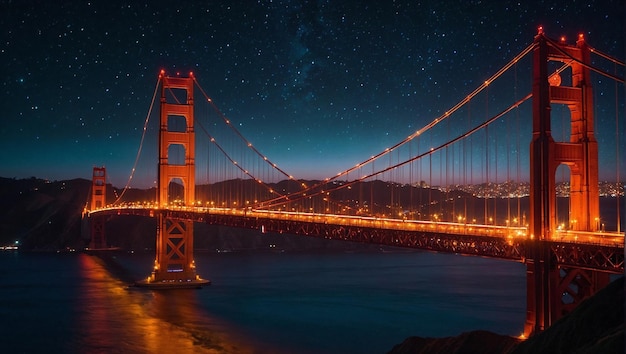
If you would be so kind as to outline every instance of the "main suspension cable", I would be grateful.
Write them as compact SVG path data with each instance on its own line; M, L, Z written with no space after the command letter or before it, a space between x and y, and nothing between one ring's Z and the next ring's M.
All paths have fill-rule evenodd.
M255 147L253 145L249 140L245 138L241 132L235 127L225 115L214 103L212 99L208 96L194 76L194 81L204 96L207 101L213 108L220 117L233 131L246 145L249 148L265 161L273 168L286 177L290 180L294 180L294 177L283 170L274 163L272 162Z
M374 161L416 138L435 126L450 116L465 105L483 90L525 56L532 51L536 44L532 43L528 46L477 88L442 115L436 118L417 131L401 141L377 154L350 168L337 174L332 177L324 179L323 181L308 188L311 189L316 188L342 177Z
M560 47L555 41L545 36L544 37L547 42L551 44L553 48L557 50L558 52L574 61L580 65L584 66L584 67L602 75L621 83L625 83L624 79L612 74L606 72L592 65L587 64L579 60L568 53L562 49Z
M130 184L134 176L141 153L145 138L148 124L154 104L158 89L160 83L162 78L162 73L158 78L154 91L149 109L146 117L144 122L142 134L139 146L133 166L128 180L124 188L117 199L115 200L114 204L117 204L121 199L125 193L130 187Z
M510 106L481 124L449 141L418 155L406 160L387 167L379 171L374 171L368 175L364 175L354 180L342 184L336 187L315 193L311 195L309 194L303 195L302 192L291 195L291 201L296 201L306 197L310 197L349 187L368 178L374 177L389 171L405 165L409 163L427 156L432 156L432 154L474 134L474 133L487 126L519 106L532 97L532 93L529 93L523 98L514 103ZM282 203L279 198L265 202L264 207L271 207Z

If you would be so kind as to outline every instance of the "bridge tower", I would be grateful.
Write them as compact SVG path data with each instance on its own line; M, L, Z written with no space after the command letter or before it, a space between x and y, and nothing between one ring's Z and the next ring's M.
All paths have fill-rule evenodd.
M183 206L193 206L195 202L195 148L193 92L194 80L192 74L187 78L165 76L162 70L160 76L161 82L160 117L157 203L160 209L166 209L170 201L170 183L176 179L182 182L184 190L182 201ZM193 221L178 219L169 215L166 211L160 211L157 216L157 229L156 256L153 273L146 280L138 283L140 285L154 287L171 287L199 286L210 282L197 277L193 255ZM171 146L180 145L185 151L184 163L180 164L170 163L169 152ZM183 117L185 121L185 127L182 131L170 129L170 120L174 117Z
M527 316L525 328L525 336L544 330L586 298L609 283L609 274L580 269L558 267L547 241L554 240L557 226L556 203L556 170L561 163L570 167L570 228L579 231L596 231L599 227L598 146L594 135L592 87L589 68L590 60L590 51L581 33L575 45L548 39L540 28L535 40L533 56L533 130L530 148L530 234L531 240L526 260L527 270ZM555 142L551 133L550 115L552 103L567 105L570 111L571 133L570 142ZM562 81L559 72L548 74L549 61L561 62L569 66L563 73L571 72L571 78Z
M93 167L92 179L91 196L90 210L95 210L106 206L106 167ZM107 247L105 235L105 216L93 216L90 221L91 240L89 246L90 249L102 249Z

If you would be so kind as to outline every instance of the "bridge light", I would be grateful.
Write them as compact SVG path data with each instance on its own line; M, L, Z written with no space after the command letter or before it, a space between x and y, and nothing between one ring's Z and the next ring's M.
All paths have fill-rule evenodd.
M551 87L552 86L560 86L561 82L561 78L558 72L556 72L549 76L548 81Z
M565 42L566 41L566 37L565 36L561 36L560 39L561 42Z
M538 34L540 34L540 35L544 33L544 29L543 26L539 26L538 29Z

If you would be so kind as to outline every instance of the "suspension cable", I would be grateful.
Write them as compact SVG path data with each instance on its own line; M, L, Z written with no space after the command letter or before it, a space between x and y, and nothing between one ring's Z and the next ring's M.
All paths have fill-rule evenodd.
M532 51L536 43L532 43L523 50L493 75L467 96L460 101L449 110L442 115L436 118L417 131L401 141L377 154L354 166L307 188L308 190L317 188L329 183L354 171L361 168L363 166L371 163L394 150L416 138L435 126L442 121L449 117L455 112L471 100L489 85L525 56ZM277 200L272 200L269 202L273 202ZM213 102L207 98L211 103Z
M262 184L269 191L273 194L277 194L283 196L282 194L278 192L262 180L258 178L253 175L246 169L229 155L225 150L207 130L200 122L196 121L196 123L210 140L210 142L214 144L232 165L239 169L243 173L260 184Z
M200 90L207 101L213 108L216 112L236 135L239 136L246 145L249 148L265 161L273 168L286 177L290 180L294 180L295 178L280 168L274 163L273 163L255 147L253 145L249 140L245 138L241 132L235 127L225 115L214 103L212 99L208 96L194 76L194 81Z
M532 97L532 93L529 93L523 98L514 103L510 106L481 124L449 141L427 151L402 162L399 162L394 165L385 168L379 171L374 171L368 175L364 175L354 180L342 184L334 188L328 189L322 192L313 193L313 195L298 193L299 197L292 199L292 201L298 200L303 198L317 195L345 188L369 178L374 177L407 164L411 162L422 158L426 156L432 156L432 154L441 150L448 146L453 144L472 135L476 132L482 129L519 106ZM274 204L265 205L267 208L281 203L278 198L267 202ZM290 197L293 198L294 194Z
M128 180L119 197L115 200L114 204L117 204L121 199L125 193L130 187L130 184L134 176L136 169L142 150L147 130L147 126L149 121L154 104L158 89L160 83L162 78L162 73L158 78L154 91L149 109L146 117L144 122L142 134L139 146L133 166Z
M250 149L268 165L273 169L277 171L289 180L297 181L296 179L270 160L264 155L247 139L243 135L230 121L207 94L194 76L194 82L200 90L207 101L215 111L226 124L246 145ZM272 187L262 179L252 174L245 168L229 155L226 151L207 130L202 126L200 122L197 122L201 129L217 147L224 156L229 160L231 164L238 168L242 172L249 177L265 187L270 193L276 195L275 199L284 199L289 200L289 195L280 193L276 189ZM305 193L306 191L311 189L302 181L298 181L300 187L303 188L299 191ZM342 203L332 200L328 197L329 202L340 206L344 206Z
M598 50L597 49L590 46L588 46L591 52L592 52L598 55L603 58L608 60L616 64L623 66L625 66L625 63L621 61L620 60Z
M585 63L577 59L562 49L561 50L560 46L551 39L545 36L544 37L547 42L551 44L553 48L563 55L571 59L580 65L595 72L614 80L621 83L625 83L624 79L612 74L606 72L594 66Z

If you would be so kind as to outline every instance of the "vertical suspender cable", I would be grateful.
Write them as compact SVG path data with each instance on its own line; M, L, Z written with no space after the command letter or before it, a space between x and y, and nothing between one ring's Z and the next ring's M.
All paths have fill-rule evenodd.
M616 223L617 226L616 229L619 234L621 231L621 222L620 199L620 190L624 192L624 189L620 179L620 168L621 170L619 154L620 150L619 138L620 134L619 125L619 115L618 92L618 83L619 82L615 81L615 125L616 137L615 141L616 151L616 182L617 186L616 201L616 216L617 214ZM615 62L614 67L615 74L617 75L617 65Z
M521 216L521 190L520 192L521 184L520 156L520 123L519 106L516 109L516 148L516 185L517 207L517 219L519 224L523 226ZM516 63L514 68L515 78L515 83L514 90L515 100L517 100L518 93L517 92L518 86L517 63Z
M488 224L488 195L490 194L489 189L490 188L489 183L489 124L485 128L485 146L484 144L485 152L485 184L486 186L484 191L484 224ZM486 94L486 111L485 115L488 119L489 115L488 111L489 107L489 89L487 86L485 90Z
M411 215L414 210L413 199L414 192L413 175L414 162L411 162L409 166L409 210L409 215ZM410 159L413 156L412 153L412 146L413 142L410 142L408 148L409 150L408 153ZM415 218L411 217L412 221Z
M510 178L510 146L511 148L508 138L510 135L510 120L507 120L506 127L506 135L507 139L505 139L506 149L505 147L506 163L506 179L505 183L507 187L506 189L507 197L506 195L507 213L507 220L509 220L509 225L513 225L511 218L511 211L510 200L511 188L512 184ZM516 131L516 135L520 134ZM515 88L516 84L515 82L514 86ZM514 99L515 101L515 96Z
M494 204L493 216L494 224L496 224L497 216L497 204L499 197L499 191L495 192L495 188L497 188L499 182L498 179L498 133L494 134L494 171L495 174L494 179L494 193L492 194L493 198L493 206Z
M471 150L469 155L467 149L467 141L470 139L463 139L462 152L463 152L462 156L463 166L463 174L462 183L466 191L463 196L464 204L464 217L467 221L468 214L467 213L467 201L468 197L467 194L469 190L467 187L468 186L467 175L467 164L469 163L468 159L468 155L471 156ZM471 127L470 118L471 107L468 102L468 113L467 117L468 123L468 131ZM471 139L470 141L470 147L471 145Z

